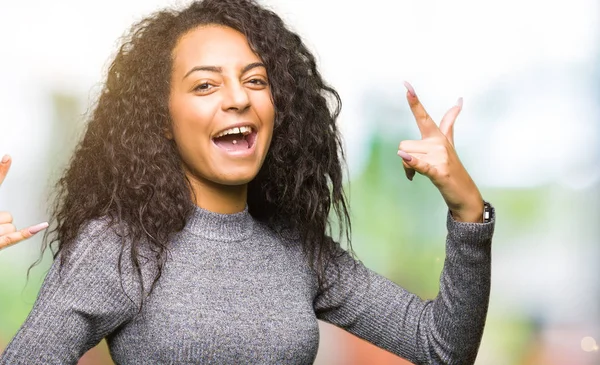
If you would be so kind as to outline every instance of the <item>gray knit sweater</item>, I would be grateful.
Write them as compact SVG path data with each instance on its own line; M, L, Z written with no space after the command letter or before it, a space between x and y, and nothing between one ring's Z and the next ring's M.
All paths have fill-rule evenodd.
M494 222L482 224L456 222L448 214L447 225L446 258L441 278L439 295L435 300L424 301L350 257L345 251L338 260L341 276L331 267L327 274L332 283L324 290L318 290L316 276L306 263L298 241L280 236L263 224L253 219L247 210L234 214L218 214L197 208L185 228L172 239L167 263L155 289L139 313L140 291L127 260L121 260L124 280L120 280L117 267L122 239L101 220L93 222L80 234L69 262L60 275L56 261L47 276L31 313L0 358L0 364L74 364L89 349L106 337L115 364L313 364L319 344L318 319L334 324L378 346L418 364L469 364L474 362L482 335L487 311L490 287L491 242ZM152 278L152 270L145 270L144 279Z

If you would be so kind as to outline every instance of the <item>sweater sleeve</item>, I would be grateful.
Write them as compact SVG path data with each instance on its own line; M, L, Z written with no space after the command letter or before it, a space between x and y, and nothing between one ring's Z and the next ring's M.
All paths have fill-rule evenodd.
M84 353L133 316L137 309L133 302L134 297L124 292L123 288L127 291L134 292L127 287L128 279L121 282L118 271L118 263L121 246L120 238L114 234L108 234L103 224L96 222L89 225L77 239L66 264L59 273L59 255L52 265L45 279L32 310L26 320L0 357L0 364L75 364ZM127 265L122 265L123 276L127 271Z
M495 213L492 209L492 221L488 223L474 223L456 222L448 212L447 223L446 256L441 276L439 293L435 299L425 301L389 280L370 270L343 250L336 261L338 270L328 268L325 273L329 283L315 296L314 307L318 318L344 329L355 335L416 364L472 364L475 360L483 332L489 300L491 276L491 243L495 222Z

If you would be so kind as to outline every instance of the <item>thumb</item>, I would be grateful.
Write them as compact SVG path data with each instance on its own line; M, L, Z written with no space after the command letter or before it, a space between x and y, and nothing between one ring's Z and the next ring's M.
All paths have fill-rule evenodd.
M463 99L462 97L457 100L456 105L449 109L444 116L441 121L439 127L441 132L445 135L452 145L454 145L454 124L459 113L461 112L463 103Z

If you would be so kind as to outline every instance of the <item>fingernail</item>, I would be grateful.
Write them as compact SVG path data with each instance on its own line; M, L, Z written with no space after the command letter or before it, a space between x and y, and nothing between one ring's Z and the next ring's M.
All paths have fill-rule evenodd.
M11 157L7 154L3 156L1 162L2 164L3 162L3 164L8 162L10 158Z
M412 156L411 156L407 153L401 150L398 150L397 154L404 160L407 162L410 162L412 160Z
M456 105L462 108L463 104L463 98L461 97L459 97L457 101Z
M416 93L414 89L411 84L406 81L404 81L404 85L407 89L410 95L414 97L416 97Z
M32 235L37 233L48 227L48 222L45 222L38 224L29 228L28 230Z

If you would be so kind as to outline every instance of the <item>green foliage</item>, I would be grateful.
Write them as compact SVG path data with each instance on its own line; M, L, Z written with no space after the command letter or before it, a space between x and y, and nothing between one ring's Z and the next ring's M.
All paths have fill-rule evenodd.
M369 267L421 296L432 297L437 293L439 275L442 267L444 254L446 209L442 198L433 185L425 178L419 175L411 183L405 177L401 159L396 155L397 143L388 142L376 135L372 141L368 163L363 173L350 183L350 201L353 223L353 245L360 259Z

